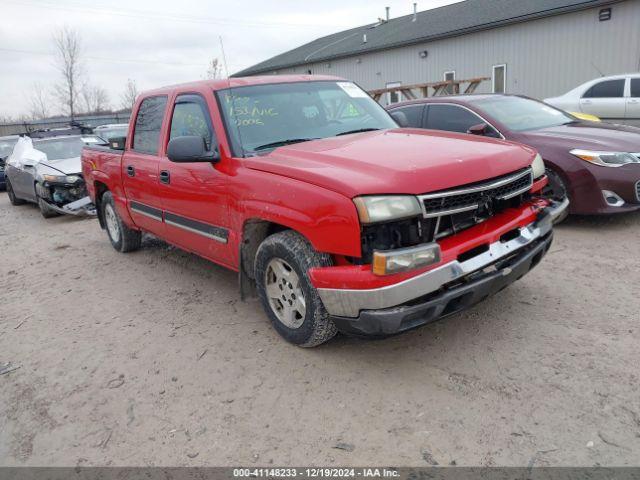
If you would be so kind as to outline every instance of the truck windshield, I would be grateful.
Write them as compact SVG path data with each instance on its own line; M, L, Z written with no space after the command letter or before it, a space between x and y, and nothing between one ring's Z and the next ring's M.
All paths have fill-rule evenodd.
M541 102L526 98L511 96L493 96L485 98L471 99L469 100L487 114L503 124L509 129L513 131L522 131L539 129L562 125L574 122L576 119L560 110Z
M288 144L364 131L397 128L397 125L383 108L366 93L353 83L344 81L315 81L238 87L217 92L226 126L236 154L251 156Z

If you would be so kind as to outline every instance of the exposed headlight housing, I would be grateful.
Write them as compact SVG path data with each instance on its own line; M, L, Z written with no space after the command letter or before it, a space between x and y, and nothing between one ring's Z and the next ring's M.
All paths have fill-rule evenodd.
M425 267L439 262L441 258L440 246L436 243L429 244L401 249L385 251L375 251L373 257L372 270L375 275L387 275Z
M78 175L54 175L44 174L42 176L45 181L52 183L64 183L66 184L79 182L80 178Z
M531 166L534 180L539 178L545 174L545 166L542 158L540 154L536 154Z
M406 195L385 195L383 196L368 196L356 197L353 200L358 212L359 218L362 224L369 224L417 216L423 214L417 197Z
M571 154L583 160L600 166L611 167L618 167L632 163L640 163L640 159L636 156L630 153L624 152L612 152L592 151L579 149L575 149L570 151Z

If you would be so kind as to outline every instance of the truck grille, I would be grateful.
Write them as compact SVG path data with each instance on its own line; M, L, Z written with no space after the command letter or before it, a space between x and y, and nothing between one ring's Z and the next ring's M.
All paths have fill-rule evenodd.
M473 184L463 188L438 192L419 196L422 204L424 218L433 218L481 209L490 206L496 202L507 200L526 192L531 188L533 181L531 168L527 168L516 173L478 184Z
M397 221L363 226L361 235L362 247L362 257L356 260L358 264L371 264L373 252L377 250L390 250L396 248L410 247L442 239L476 225L509 208L517 208L530 196L529 192L533 183L531 167L486 181L462 186L457 188L418 196L422 206L422 216L404 219Z
M640 181L638 181L635 186L636 193L636 197L639 202L640 202Z

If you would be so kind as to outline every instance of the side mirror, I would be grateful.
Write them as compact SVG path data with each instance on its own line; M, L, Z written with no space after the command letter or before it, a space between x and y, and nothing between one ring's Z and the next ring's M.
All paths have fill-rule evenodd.
M467 131L468 134L478 135L482 136L487 134L489 129L487 124L485 123L479 123L481 124L474 125L470 127Z
M108 139L108 143L110 148L114 150L120 150L125 151L126 137L114 137Z
M168 159L174 162L184 163L197 162L216 162L220 160L220 157L216 147L212 152L207 152L204 138L197 136L180 136L169 141L167 152Z
M404 128L409 127L409 123L405 113L401 111L397 110L399 111L393 111L389 113L399 126Z

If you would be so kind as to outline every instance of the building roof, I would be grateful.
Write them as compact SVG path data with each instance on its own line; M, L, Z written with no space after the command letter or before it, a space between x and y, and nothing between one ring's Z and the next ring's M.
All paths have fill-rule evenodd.
M467 0L462 2L416 13L415 22L413 14L395 18L379 23L366 25L325 36L236 73L235 77L276 71L278 69L302 65L425 42L555 15L572 12L607 4L615 3L620 0ZM366 33L366 44L362 39Z

